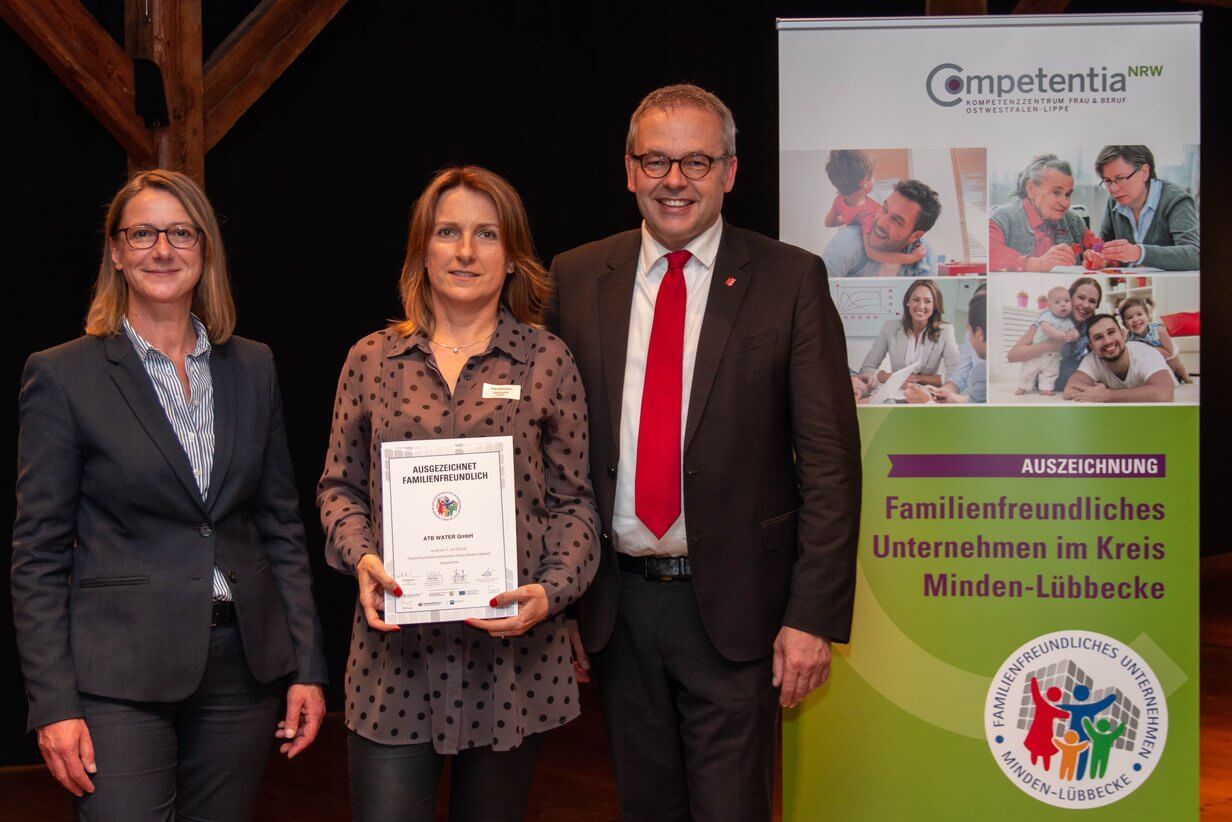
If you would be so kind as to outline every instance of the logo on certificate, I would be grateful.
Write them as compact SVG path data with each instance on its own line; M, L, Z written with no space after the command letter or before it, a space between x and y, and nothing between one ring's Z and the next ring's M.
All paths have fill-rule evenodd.
M432 509L433 513L438 519L447 520L455 519L460 513L460 498L455 494L451 492L444 492L435 496L432 501Z
M1111 637L1089 631L1059 631L1032 639L1009 656L994 676L983 715L988 744L1002 771L1019 789L1045 803L1064 808L1090 808L1114 803L1133 792L1152 774L1165 746L1168 720L1166 699L1153 671L1135 650Z

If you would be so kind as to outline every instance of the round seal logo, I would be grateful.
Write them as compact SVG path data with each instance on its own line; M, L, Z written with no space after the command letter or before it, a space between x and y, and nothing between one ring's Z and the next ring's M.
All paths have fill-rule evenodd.
M1129 795L1150 777L1165 747L1168 721L1166 699L1153 671L1136 651L1112 637L1088 631L1058 631L1031 640L1010 654L995 675L986 700L984 720L988 744L1001 770L1021 790L1039 800L1062 808L1090 808L1111 804Z
M457 517L460 513L461 504L459 496L451 492L443 492L434 497L432 503L432 510L434 515L438 518L444 520L451 520Z

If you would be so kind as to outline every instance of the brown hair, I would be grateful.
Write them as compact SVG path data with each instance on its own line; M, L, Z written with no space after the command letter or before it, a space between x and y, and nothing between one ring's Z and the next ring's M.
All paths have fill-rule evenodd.
M212 342L223 343L230 337L235 327L236 313L219 226L213 208L199 185L188 176L172 170L154 169L134 174L111 200L104 223L104 244L102 258L86 320L86 334L101 337L119 334L128 306L128 288L123 273L114 266L111 247L118 241L118 230L127 204L139 193L148 189L163 191L176 198L202 233L202 274L193 292L192 310L203 323Z
M1097 295L1097 301L1096 310L1103 299L1103 292L1102 287L1098 281L1091 277L1085 276L1075 279L1068 288L1072 300L1075 298L1077 290L1084 285L1091 285L1096 289ZM1089 323L1092 317L1088 317L1085 323Z
M841 195L848 195L860 188L864 180L872 176L874 172L874 163L869 155L860 150L831 150L825 168L826 174Z
M1104 167L1118 159L1123 159L1127 164L1135 166L1135 171L1141 168L1144 164L1149 166L1149 179L1157 179L1155 159L1152 151L1146 145L1107 145L1102 148L1096 158L1095 165L1097 176L1102 178Z
M1116 307L1116 311L1121 319L1123 326L1125 323L1125 315L1128 310L1133 307L1139 307L1143 309L1149 321L1152 317L1154 305L1154 300L1150 298L1144 298L1136 296L1132 296L1124 299L1119 302Z
M932 296L934 306L933 311L927 321L925 334L929 340L934 342L938 340L943 322L944 304L942 294L934 282L928 279L921 278L914 281L905 292L902 302L903 308L902 325L905 332L910 337L913 333L913 328L908 306L911 296L918 287L927 287Z
M511 184L498 174L478 166L469 165L448 168L438 172L418 198L412 210L408 233L407 248L399 285L405 319L394 324L395 331L405 336L421 331L431 336L435 326L430 297L431 287L426 270L426 252L435 221L436 209L441 197L446 191L460 187L487 195L494 204L498 218L498 228L503 248L515 270L505 278L501 299L504 305L518 321L542 328L544 310L551 294L551 281L535 251L528 218L522 200Z

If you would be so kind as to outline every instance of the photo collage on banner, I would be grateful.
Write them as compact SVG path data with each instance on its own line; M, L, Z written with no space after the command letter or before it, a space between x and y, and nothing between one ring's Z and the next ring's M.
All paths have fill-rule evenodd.
M844 332L854 402L858 403L864 476L852 641L836 647L830 681L783 721L784 819L1064 818L1079 810L1089 817L1197 819L1198 613L1198 409L1201 383L1200 282L1199 13L780 20L780 238L822 256Z
M1044 403L1072 406L1099 401L1197 404L1199 392L1199 145L1173 139L1153 144L1083 143L1081 134L1024 128L991 129L986 145L935 146L923 141L938 132L897 128L881 140L916 134L914 146L887 146L881 143L783 151L781 238L822 255L847 337L849 366L860 404L1025 405ZM959 66L929 76L929 90L972 85ZM1173 377L1170 386L1157 376L1158 390L1132 399L1108 393L1142 386L1165 369ZM949 93L970 111L987 107L993 117L1035 113L984 105ZM1085 85L1080 105L1097 107L1086 86L1112 87L1114 80L1103 74ZM1068 395L1056 385L1075 370L1083 373ZM1122 126L1099 129L1110 139L1134 139ZM973 297L978 326L968 326ZM1093 329L1089 317L1111 315ZM1060 95L1054 108L1070 110Z

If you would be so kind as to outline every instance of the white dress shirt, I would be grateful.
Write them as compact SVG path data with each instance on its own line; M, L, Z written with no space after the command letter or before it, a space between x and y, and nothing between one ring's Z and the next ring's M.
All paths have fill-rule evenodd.
M612 527L616 551L636 556L682 556L687 554L686 524L683 508L683 469L682 465L681 514L660 540L637 517L635 506L635 485L638 435L647 357L657 295L667 269L666 255L670 252L654 239L643 221L641 251L635 277L631 306L620 425L619 460ZM716 257L722 233L722 218L684 247L692 254L683 271L687 291L682 362L681 441L682 450L695 361Z

